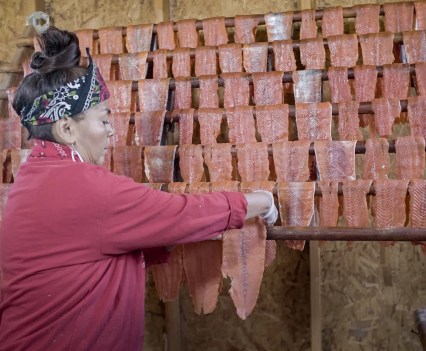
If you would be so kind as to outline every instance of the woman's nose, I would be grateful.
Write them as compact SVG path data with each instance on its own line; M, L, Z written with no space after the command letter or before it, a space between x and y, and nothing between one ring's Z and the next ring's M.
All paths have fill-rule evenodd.
M108 125L108 129L107 133L108 137L112 137L115 133L114 134L114 130L110 124Z

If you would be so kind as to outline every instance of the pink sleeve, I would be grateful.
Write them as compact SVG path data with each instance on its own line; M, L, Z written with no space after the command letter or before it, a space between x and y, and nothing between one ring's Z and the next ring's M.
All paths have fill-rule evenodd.
M102 219L101 250L103 254L119 254L135 250L173 245L207 240L215 237L225 230L239 228L243 226L247 208L245 197L241 193L223 192L201 195L191 195L187 194L179 195L153 190L125 177L115 176L110 187L111 191L110 199Z

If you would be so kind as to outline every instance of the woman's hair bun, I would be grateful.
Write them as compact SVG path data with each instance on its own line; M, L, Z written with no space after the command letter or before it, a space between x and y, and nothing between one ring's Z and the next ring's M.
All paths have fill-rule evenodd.
M45 74L57 70L63 70L78 66L79 65L81 53L80 52L78 38L74 33L60 30L55 27L51 26L46 31L41 34L37 35L37 39L42 51L34 53L31 62L30 66L41 74Z

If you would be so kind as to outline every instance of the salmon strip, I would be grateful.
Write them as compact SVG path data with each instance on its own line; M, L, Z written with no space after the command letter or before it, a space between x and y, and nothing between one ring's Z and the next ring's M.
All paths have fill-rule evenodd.
M76 30L75 33L77 36L79 40L79 46L82 58L83 57L87 57L86 48L89 48L90 52L91 55L95 55L99 53L98 51L97 42L95 45L94 34L94 30L90 29L83 29L81 30ZM35 47L35 51L40 51L40 50Z
M389 144L386 138L371 138L366 140L366 149L364 161L363 179L377 180L378 179L387 179L390 169L390 165Z
M356 141L315 141L314 145L317 165L320 179L325 180L340 181L346 179L355 179L355 151Z
M228 132L230 143L235 144L251 142L256 142L255 133L255 128L253 114L253 106L240 106L233 108L226 108L226 114L229 130Z
M243 64L245 71L249 73L258 72L266 72L267 67L268 51L268 43L264 42L260 43L243 44Z
M104 162L102 166L103 167L108 170L111 171L112 167L111 168L112 156L112 149L110 148L109 147L107 153L106 153L104 158Z
M183 20L177 21L176 26L177 24L177 31L179 43L179 46L183 48L197 48L199 39L198 33L196 27L196 19L185 19Z
M309 149L311 142L309 141L297 140L299 141L284 141L272 143L273 157L277 179L278 182L299 182L308 181L310 176L309 171Z
M256 108L256 116L257 128L263 142L268 143L288 140L289 117L289 106L285 104L276 104L278 105L258 106Z
M413 30L414 6L412 2L408 2L404 3L383 3L384 11L384 17L385 31L387 31L395 33L399 33L405 31L409 31Z
M185 182L171 182L167 184L167 190L169 193L178 194L182 194L186 192L186 189L188 184ZM156 184L151 183L147 183L146 186L152 186ZM163 184L161 183L155 183L158 184Z
M421 179L424 177L425 161L425 141L424 137L404 136L406 137L397 137L395 144L396 155L395 162L395 175L397 179L405 180L416 179Z
M113 54L100 54L98 55L93 55L92 57L94 62L99 69L100 72L105 81L107 81L111 80L111 66Z
M306 227L310 225L314 214L314 204L315 182L280 182L278 185L278 198L280 215L283 226L291 226ZM303 240L290 240L285 243L292 249L303 251L305 243Z
M354 82L355 100L362 102L365 102L373 100L375 96L376 85L377 81L377 70L375 66L360 65L362 66L355 66L353 70L354 72Z
M242 44L234 43L228 44L220 45L218 49L219 55L219 61L221 72L223 73L242 72L243 68Z
M416 15L415 28L415 30L426 30L426 3L423 1L415 1L414 3Z
M344 32L343 8L339 6L340 7L332 7L323 9L322 26L322 35L325 39L331 36L342 35Z
M192 107L192 96L191 79L192 78L189 77L185 78L176 78L175 81L175 90L174 109L188 109Z
M182 110L178 110L177 114L179 121L179 145L192 144L193 133L194 115L195 110L193 109L180 109Z
M2 215L4 211L8 198L9 193L11 189L12 184L0 183L0 224L1 224L3 216Z
M310 10L302 10L301 13L300 39L309 39L316 38L317 36L317 26L315 16L316 12L315 8Z
M132 93L131 95L132 87L132 80L121 80L119 81L108 81L107 84L110 93L109 104L110 108L112 112L127 112L131 111Z
M328 36L327 41L330 54L331 65L335 67L354 67L358 59L358 40L356 34L341 34L343 35Z
M246 15L240 16L236 15L234 19L234 26L235 30L234 39L235 43L245 44L254 43L258 24L260 23L256 16L252 15Z
M153 24L141 24L139 25L130 25L126 27L126 44L127 52L130 53L147 52L151 50L151 46L153 29Z
M156 79L142 80L138 81L138 93L140 109L141 112L148 111L154 111L165 110L167 105L168 96L169 88L169 79L166 78L162 79Z
M215 75L209 75L207 76L199 76L199 108L219 108L218 83L218 77Z
M174 50L176 46L175 41L175 35L173 27L173 22L169 21L164 21L166 22L162 22L158 23L156 27L157 31L158 45L159 49L161 49Z
M304 70L300 71L296 71L292 73L293 80L294 84L293 88L294 90L294 98L296 103L307 103L320 102L322 93L322 72L319 70Z
M426 137L426 121L424 117L426 114L426 100L421 96L408 97L408 118L410 126L411 134L413 136Z
M360 41L363 60L363 65L370 65L379 66L387 64L392 64L395 59L393 53L393 42L394 34L387 32L383 32L381 33L359 35L359 41Z
M417 95L426 96L426 62L421 62L423 63L415 63L416 81L416 89Z
M233 169L232 165L231 144L225 143L219 144L212 144L204 146L204 160L207 166L209 171L210 181L215 182L224 180L229 181L232 179L232 173Z
M370 223L367 202L367 197L371 184L371 180L342 180L343 200L343 214L347 227L369 227Z
M238 161L238 170L242 181L244 182L263 181L268 180L269 174L269 169L268 146L266 143L256 142L251 143L238 144L236 145Z
M137 146L120 146L113 149L113 155L114 173L120 175L126 176L132 178L136 182L142 182L142 152L141 147Z
M284 71L291 72L296 71L297 68L294 54L292 40L288 40L274 41L272 45L274 56L274 66L276 71Z
M226 28L225 23L225 17L214 17L212 18L202 19L202 21L204 38L204 42L205 46L217 46L228 43L228 37ZM211 73L204 73L207 74L213 74Z
M202 145L213 144L217 144L217 138L221 131L221 126L222 120L224 113L224 109L201 109L201 107L198 111L198 119L200 126L200 137Z
M170 68L171 64L170 61L167 60L168 50L162 49L164 50L157 50L153 52L152 51L153 61L153 79L160 79L169 77Z
M424 49L426 45L426 30L419 30L417 31L413 31L403 32L403 41L406 54L407 63L412 64L419 62L426 62L426 50Z
M271 105L280 104L283 102L283 83L282 85L283 73L281 72L266 72L264 73L253 73L252 76L254 88L254 101L257 106Z
M299 45L300 51L301 62L305 67L305 69L325 69L325 51L322 38L312 39L301 40Z
M125 146L127 143L128 132L129 132L130 113L122 112L120 113L111 113L108 119L114 131L114 135L110 138L110 142L112 147Z
M317 182L317 183L321 191L321 196L319 199L319 226L324 227L336 227L338 222L339 214L338 186L338 181L331 181L325 180Z
M147 111L139 112L135 113L135 122L136 132L139 140L138 144L142 146L156 146L160 145L162 137L165 115L166 110L161 110L157 111Z
M249 80L249 76L245 73L225 73L221 75L224 81L224 106L225 108L241 106L248 106L249 104L250 93Z
M410 181L409 185L410 201L410 216L412 227L426 227L426 180L422 179L415 179Z
M122 27L110 27L106 28L101 28L98 30L100 47L100 54L118 54L123 53L123 40Z
M195 51L195 76L210 75L217 75L217 62L216 49L213 47L209 47L197 47Z
M190 57L191 49L187 48L178 48L180 49L175 49L173 52L173 60L172 69L173 75L175 78L182 77L191 77L191 59Z
M267 32L268 42L271 42L279 40L284 40L291 39L292 27L293 11L286 11L288 12L271 13L265 14L265 20L266 28Z
M358 118L359 102L357 101L348 101L344 102L340 102L338 106L339 118L338 127L338 131L340 140L362 140L362 134L359 128L359 116Z
M401 112L401 108L399 99L391 98L378 98L372 100L372 108L374 112L374 119L376 127L377 132L380 136L385 137L392 135L392 127L394 123L395 118L399 117Z
M328 71L328 75L330 91L331 103L337 103L349 101L352 101L352 97L348 77L348 69L345 67L329 67Z
M394 98L404 100L408 98L410 87L410 72L409 65L400 64L400 63L389 65L383 65L383 72L382 89L383 97Z
M144 183L144 185L152 189L160 191L164 185L164 183ZM169 183L168 188L169 189L170 189L170 185L175 184L177 183ZM184 183L185 185L186 188L186 183ZM183 190L182 192L184 192Z
M177 146L175 145L170 145L168 146L146 146L144 150L144 159L145 171L148 181L152 183L156 183L160 182L169 183L173 181L174 164L175 154Z
M182 177L184 181L190 182L201 182L203 178L204 174L203 160L202 151L202 145L192 145L181 145L179 148L179 162L180 172Z
M380 30L379 16L380 12L380 5L376 4L369 4L367 5L359 5L355 6L356 14L355 26L355 30L356 34L360 35L374 33L378 33Z
M145 79L147 71L148 66L147 61L148 52L138 52L140 53L122 54L119 55L119 59L120 79L123 80L136 80Z
M0 139L0 149L21 149L21 128L20 119L12 116L13 117L0 118L0 135L2 136Z
M323 102L319 103L296 103L295 107L296 113L296 121L298 129L298 140L304 140L314 141L317 140L331 140L331 125L332 107L329 102Z
M11 152L11 162L13 178L16 179L20 165L26 162L26 161L32 150L30 149L12 149ZM2 167L5 159L0 159L1 163L0 164Z

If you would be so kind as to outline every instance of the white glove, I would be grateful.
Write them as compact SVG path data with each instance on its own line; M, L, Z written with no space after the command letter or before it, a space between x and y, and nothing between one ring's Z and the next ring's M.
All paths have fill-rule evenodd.
M265 223L265 224L270 226L274 224L276 221L278 217L278 211L275 205L274 198L272 193L268 191L258 190L254 191L255 192L261 192L267 194L271 201L271 204L268 211L264 214L259 215L260 219L261 217Z

